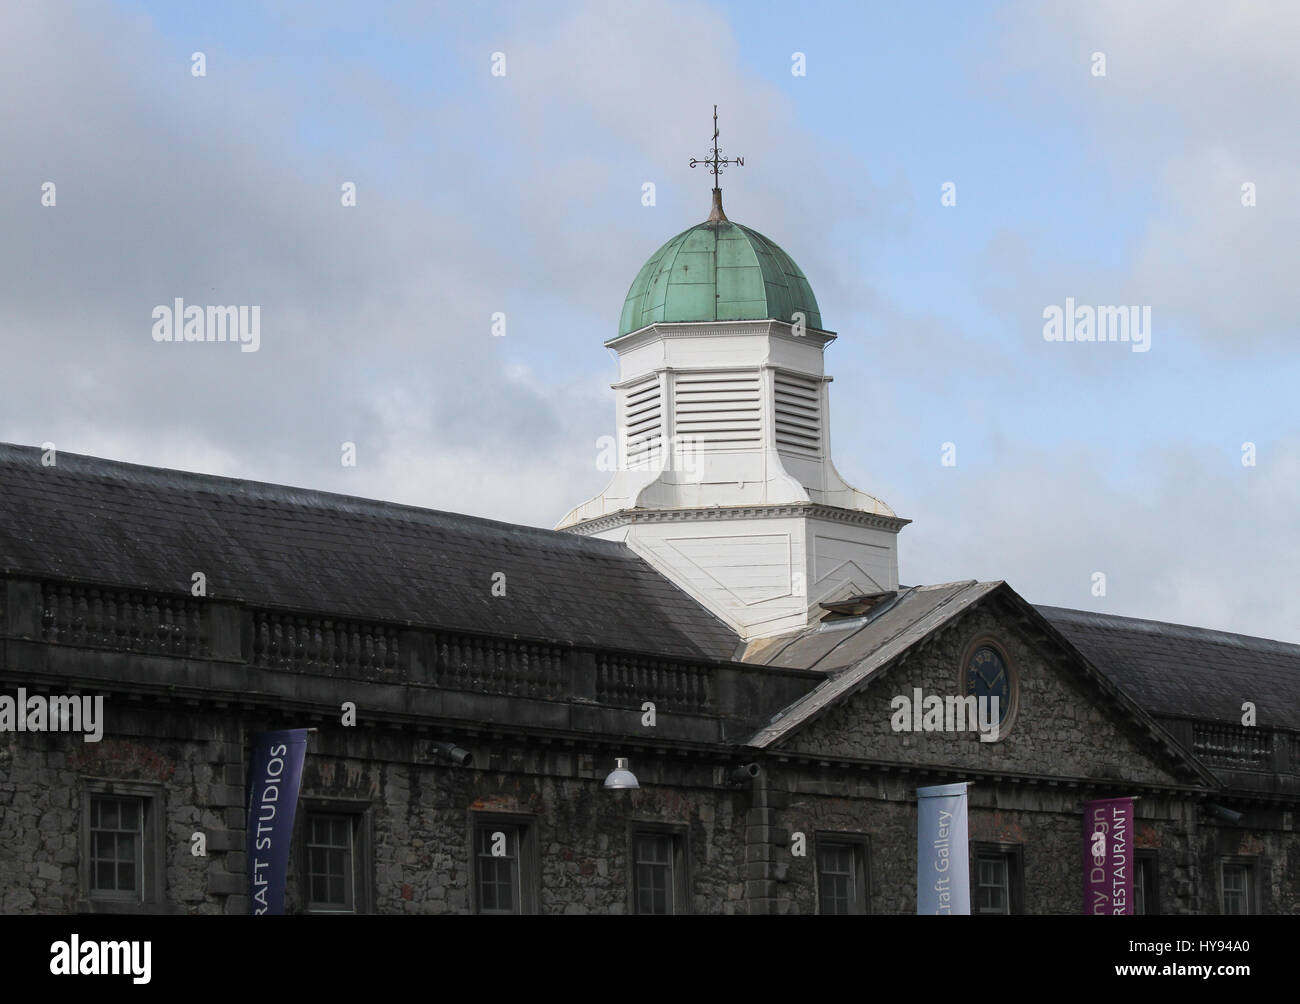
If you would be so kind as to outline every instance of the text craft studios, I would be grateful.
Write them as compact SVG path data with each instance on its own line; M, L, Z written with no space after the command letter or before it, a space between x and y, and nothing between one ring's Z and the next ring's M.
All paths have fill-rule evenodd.
M1030 604L1003 581L899 585L896 540L908 520L843 480L831 462L826 328L808 279L781 246L726 217L718 187L708 219L668 240L639 270L625 300L617 336L616 422L623 462L602 494L572 510L553 531L303 489L162 470L20 446L0 446L0 678L29 702L102 694L97 741L66 713L27 729L15 700L0 708L0 883L4 912L277 912L398 913L1293 913L1300 909L1300 848L1293 822L1300 791L1300 646L1197 628ZM1253 703L1258 722L1243 725L1243 700Z

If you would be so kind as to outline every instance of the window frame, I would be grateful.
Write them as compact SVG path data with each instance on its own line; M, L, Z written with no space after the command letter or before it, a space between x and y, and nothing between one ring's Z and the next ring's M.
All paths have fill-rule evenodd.
M373 808L369 801L307 797L300 797L295 823L294 851L296 855L297 913L318 915L348 915L373 913ZM351 826L353 895L353 905L351 910L312 908L309 841L311 817L322 815L348 817Z
M1260 875L1259 858L1250 856L1231 855L1220 857L1217 867L1220 916L1244 916L1260 914L1259 889ZM1242 914L1229 914L1226 910L1226 894L1225 873L1226 867L1239 867L1244 869L1246 881L1242 889L1247 899L1247 910Z
M166 875L164 848L165 787L162 783L131 781L83 776L79 781L80 815L78 825L78 911L88 913L159 913L165 905ZM139 799L141 806L139 870L139 897L93 891L91 848L91 806L96 798Z
M1143 891L1143 902L1144 910L1142 915L1160 915L1159 853L1154 849L1137 849L1134 854L1134 869L1133 882L1135 907L1140 881L1139 863L1146 863L1150 877L1150 898Z
M871 857L869 836L863 833L839 831L815 831L813 837L814 868L816 911L818 915L829 915L823 911L821 852L828 845L848 847L853 855L858 909L849 910L847 915L866 915L871 913L871 902L872 884L870 874Z
M670 839L672 875L672 910L668 915L682 915L691 913L691 895L689 828L685 825L646 820L631 820L627 825L626 866L627 902L629 915L654 915L641 913L638 907L637 864L637 840L641 837L666 837Z
M993 916L1002 914L980 911L978 907L978 896L979 882L978 865L980 858L1001 857L1007 861L1007 915L1024 915L1024 879L1023 844L1000 842L972 842L970 846L970 883L971 907L973 915Z
M540 874L537 846L538 819L534 815L518 813L506 813L471 810L468 821L468 845L470 868L470 904L472 912L477 915L535 915L541 913L539 880ZM501 911L485 911L481 909L480 874L478 840L481 830L512 829L517 831L516 859L518 896L517 909L508 913Z

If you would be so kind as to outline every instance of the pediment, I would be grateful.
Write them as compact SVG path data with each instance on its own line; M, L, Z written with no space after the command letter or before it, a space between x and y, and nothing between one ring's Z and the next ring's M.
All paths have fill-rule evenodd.
M1097 671L1008 586L1000 584L979 594L971 588L963 605L959 593L947 601L949 617L930 609L917 623L908 642L901 605L887 612L900 622L892 632L881 626L880 635L894 639L894 647L878 646L856 661L829 673L827 682L790 708L752 741L754 746L828 758L934 766L1046 778L1112 780L1161 785L1212 784L1212 779L1158 724ZM969 686L968 661L987 646L1002 656L989 662L988 676L995 676L1004 661L1013 694L1010 716L997 739L981 738L978 722L961 721Z

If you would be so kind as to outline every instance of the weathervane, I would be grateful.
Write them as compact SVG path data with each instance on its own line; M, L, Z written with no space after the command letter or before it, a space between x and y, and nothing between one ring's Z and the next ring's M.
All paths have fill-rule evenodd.
M711 174L717 178L727 165L744 166L744 158L739 156L732 158L721 158L721 146L718 143L719 132L717 122L717 107L715 103L713 115L714 124L713 135L713 145L710 151L710 157L703 159L692 158L689 163L691 168L701 165L707 165ZM716 183L713 192L713 207L709 218L709 222L723 221L727 219L722 209L720 184Z
M744 166L744 158L739 156L733 159L720 157L721 149L718 143L719 132L717 124L717 107L715 103L713 115L714 126L713 135L713 146L710 151L711 157L703 159L691 158L689 167L693 168L698 165L708 165L711 174L720 175L724 167L729 165Z

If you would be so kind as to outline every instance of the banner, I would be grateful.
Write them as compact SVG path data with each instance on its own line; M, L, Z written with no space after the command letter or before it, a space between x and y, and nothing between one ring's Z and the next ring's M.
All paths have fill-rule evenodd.
M1133 915L1133 873L1134 865L1133 798L1125 797L1091 801L1086 804L1084 862L1085 892L1084 913L1088 915Z
M918 789L918 854L917 915L968 915L970 911L968 852L967 782Z
M247 820L247 857L249 873L250 914L283 914L287 868L295 813L308 736L307 728L283 731L260 733L255 736L249 775L249 796Z

